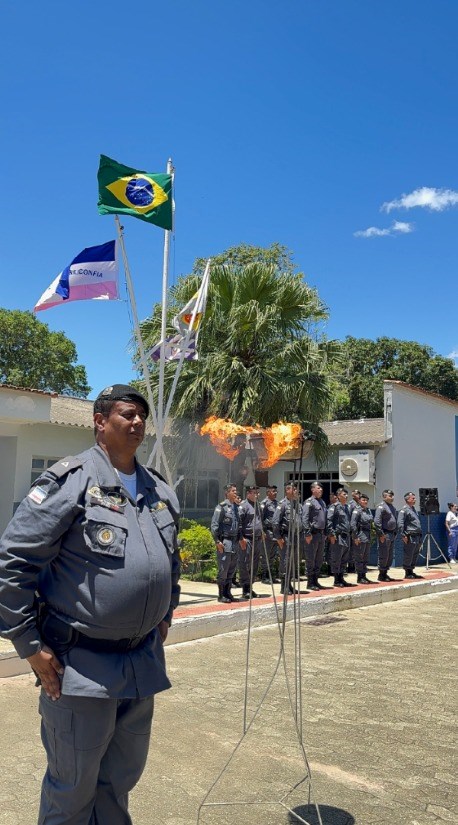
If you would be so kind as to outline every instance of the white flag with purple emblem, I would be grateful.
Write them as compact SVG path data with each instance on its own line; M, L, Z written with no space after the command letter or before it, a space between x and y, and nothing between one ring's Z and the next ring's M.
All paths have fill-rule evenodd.
M117 300L119 296L119 271L116 253L116 241L113 240L104 244L84 249L57 277L42 295L34 308L34 312L41 311L66 302L84 300Z

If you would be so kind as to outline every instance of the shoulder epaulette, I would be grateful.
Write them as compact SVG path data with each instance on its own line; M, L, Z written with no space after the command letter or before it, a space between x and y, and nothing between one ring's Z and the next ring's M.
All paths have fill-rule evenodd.
M50 473L57 479L62 478L70 472L83 466L83 462L80 457L67 456L49 467L46 472Z

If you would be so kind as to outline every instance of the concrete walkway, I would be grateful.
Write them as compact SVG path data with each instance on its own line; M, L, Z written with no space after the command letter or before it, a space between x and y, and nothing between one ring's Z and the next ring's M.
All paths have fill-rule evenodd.
M437 593L305 620L300 624L303 739L311 767L314 799L319 803L323 825L447 825L458 822L458 803L456 765L456 639L457 591ZM170 646L167 651L168 669L174 688L157 697L150 753L144 775L130 798L134 825L195 825L200 803L230 758L234 757L211 793L210 802L231 804L204 808L198 825L294 825L298 819L278 804L279 798L304 777L305 770L297 742L287 690L286 671L294 700L294 650L297 640L293 623L286 625L285 663L273 678L281 649L277 627L257 627L251 636L248 678L247 734L242 738L247 632L237 632ZM40 744L37 694L31 675L0 680L0 820L3 825L34 825L45 758ZM311 825L318 821L308 803L308 785L304 784L288 797L289 806Z
M280 585L268 585L256 582L253 589L260 597L251 601L241 600L241 589L234 589L234 596L239 600L231 604L221 604L216 600L217 590L216 584L181 580L182 589L180 605L174 615L174 621L169 633L167 645L180 643L246 629L249 621L252 627L275 624L283 614L284 597L280 595ZM458 589L458 565L451 566L445 564L428 569L417 567L417 572L425 578L418 580L404 580L402 569L391 570L390 575L397 580L387 583L376 582L378 570L371 568L368 576L374 583L367 585L356 585L356 574L351 574L346 577L355 586L345 589L333 588L333 578L320 578L320 583L327 589L317 592L306 592L306 581L301 581L301 593L299 597L289 597L285 606L286 620L292 619L300 602L300 613L302 618L317 616L434 593ZM12 645L4 640L0 640L0 678L28 673L30 669L27 661L18 658Z

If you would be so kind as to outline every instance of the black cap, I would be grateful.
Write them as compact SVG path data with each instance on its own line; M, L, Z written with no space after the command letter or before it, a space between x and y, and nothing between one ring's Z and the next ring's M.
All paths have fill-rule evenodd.
M259 488L255 485L250 485L252 486L248 486L244 489L246 489L246 492L257 491Z
M99 412L98 406L97 402L105 400L135 402L141 404L144 408L148 416L149 412L149 405L147 401L141 393L130 385L118 384L106 387L102 390L97 397L94 403L94 413Z

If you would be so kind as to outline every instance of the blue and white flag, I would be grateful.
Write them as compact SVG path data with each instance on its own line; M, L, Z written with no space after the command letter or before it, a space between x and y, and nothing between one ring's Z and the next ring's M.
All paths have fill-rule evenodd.
M62 271L42 295L34 308L34 313L67 302L81 300L117 300L119 296L119 286L118 281L119 271L116 253L116 241L112 240L104 244L87 248L74 258L70 264Z

